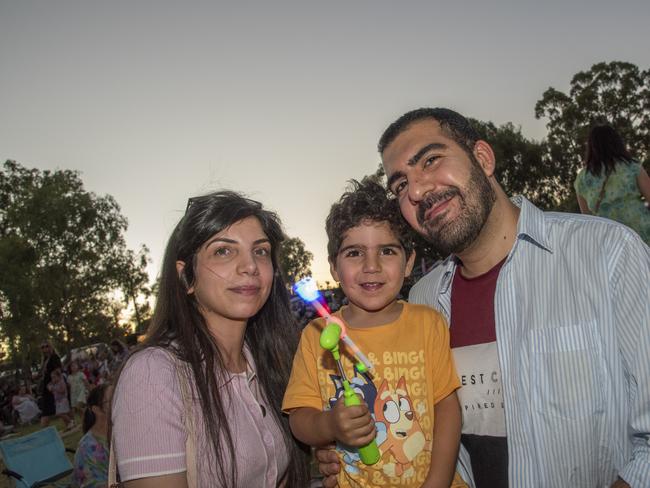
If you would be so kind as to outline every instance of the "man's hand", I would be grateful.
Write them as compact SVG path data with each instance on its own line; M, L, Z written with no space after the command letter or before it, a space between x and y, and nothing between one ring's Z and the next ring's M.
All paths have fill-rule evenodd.
M332 434L337 441L352 447L360 447L368 444L375 438L376 432L373 420L366 404L355 406L345 406L341 396L329 413L329 421Z
M333 488L337 486L337 475L340 470L340 464L339 459L334 449L334 446L330 446L325 448L316 449L315 453L318 463L319 472L324 476L323 483L323 488Z

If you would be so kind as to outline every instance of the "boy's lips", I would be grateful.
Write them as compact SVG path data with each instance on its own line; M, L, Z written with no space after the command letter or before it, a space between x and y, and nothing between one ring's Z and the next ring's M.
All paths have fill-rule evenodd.
M360 283L360 287L367 291L376 291L380 289L384 286L384 283L378 282L363 282L365 283Z

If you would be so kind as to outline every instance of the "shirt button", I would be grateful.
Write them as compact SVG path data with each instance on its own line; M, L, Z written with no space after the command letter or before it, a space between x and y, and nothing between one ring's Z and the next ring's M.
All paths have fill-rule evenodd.
M265 433L263 437L264 442L268 445L272 445L272 442L273 440L271 435L267 433Z

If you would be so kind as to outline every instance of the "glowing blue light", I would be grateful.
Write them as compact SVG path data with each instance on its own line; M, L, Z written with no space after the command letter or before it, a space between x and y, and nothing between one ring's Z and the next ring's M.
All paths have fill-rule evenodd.
M315 282L312 278L308 277L302 279L295 284L294 287L295 292L304 300L308 302L313 302L319 299L320 293Z

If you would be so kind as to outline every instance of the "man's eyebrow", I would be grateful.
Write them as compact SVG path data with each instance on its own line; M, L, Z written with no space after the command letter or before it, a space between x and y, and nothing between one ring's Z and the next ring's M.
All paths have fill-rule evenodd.
M417 164L420 159L428 152L431 150L447 149L448 146L442 143L431 143L421 148L412 158L408 160L407 164L410 166Z

